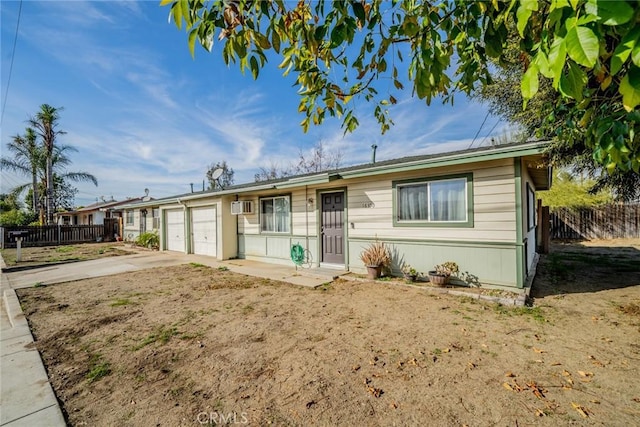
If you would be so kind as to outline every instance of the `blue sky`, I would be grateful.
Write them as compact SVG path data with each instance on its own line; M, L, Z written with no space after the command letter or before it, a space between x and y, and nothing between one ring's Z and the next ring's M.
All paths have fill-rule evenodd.
M78 183L77 205L88 205L101 196L118 200L142 195L147 187L152 197L160 198L190 191L190 182L200 189L208 165L225 159L235 171L236 183L250 182L260 167L274 163L286 166L302 150L308 150L320 140L331 150L343 152L343 165L369 162L372 143L378 144L379 160L467 148L486 116L486 107L458 95L454 107L434 101L429 107L406 90L398 96L399 103L390 110L396 125L383 136L362 100L358 105L360 128L352 134L343 136L339 121L330 119L304 134L298 124L304 118L297 113L298 101L293 76L283 77L276 61L269 62L256 82L249 73L243 76L236 67L224 65L218 44L210 54L197 47L195 61L189 53L185 33L167 21L169 8L159 6L159 1L23 1L10 82L8 78L20 2L1 0L1 74L2 102L6 101L1 130L2 150L13 134L23 133L26 121L44 103L63 108L59 128L67 132L58 142L77 147L70 170L90 172L98 178L99 186ZM1 192L29 179L2 171ZM489 142L488 133L499 119L489 116L474 146ZM506 125L498 122L491 135L503 134Z

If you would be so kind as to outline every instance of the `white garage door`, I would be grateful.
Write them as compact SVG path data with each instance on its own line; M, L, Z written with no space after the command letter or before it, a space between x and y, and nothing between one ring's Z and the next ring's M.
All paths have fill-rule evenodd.
M184 213L182 209L166 210L165 212L166 234L166 249L172 251L185 252L185 244L184 221Z
M191 209L192 239L193 253L202 255L215 256L217 255L216 244L216 211L215 207L201 207Z

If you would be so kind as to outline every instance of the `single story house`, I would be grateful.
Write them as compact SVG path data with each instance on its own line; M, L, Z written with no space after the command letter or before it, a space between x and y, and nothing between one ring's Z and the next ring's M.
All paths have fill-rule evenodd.
M461 270L477 276L482 285L516 290L523 288L536 265L536 190L547 190L551 184L551 171L543 154L548 143L541 141L479 148L448 153L407 157L267 181L237 185L220 190L193 193L122 206L134 226L144 213L158 219L152 228L159 230L161 250L208 255L220 259L242 258L291 265L290 253L293 245L299 244L309 252L313 266L336 268L364 274L365 268L359 258L361 251L375 240L384 242L391 250L395 274L405 262L425 273L444 261L457 261Z
M129 208L125 210L123 221L123 239L126 241L135 241L139 235L148 232L155 232L159 233L160 225L160 208L158 202L154 199L139 202L135 204L136 208L134 209Z
M119 206L142 200L139 198L135 199L130 199L123 201L116 201L114 200L98 202L84 207L73 210L54 213L55 221L58 225L102 225L105 218L118 218L122 217L123 210Z

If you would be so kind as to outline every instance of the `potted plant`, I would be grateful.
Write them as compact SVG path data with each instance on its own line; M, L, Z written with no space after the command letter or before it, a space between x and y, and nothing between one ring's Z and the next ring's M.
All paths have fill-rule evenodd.
M367 269L369 279L377 279L380 275L383 267L388 267L391 262L390 254L383 242L376 241L371 244L360 253L360 258L365 265Z
M451 275L455 275L459 272L459 268L456 262L448 261L441 264L436 265L433 270L428 272L430 282L437 286L444 286L448 284L450 279Z
M406 281L411 282L415 282L416 279L418 274L417 270L410 265L405 263L402 268L402 272L404 277Z

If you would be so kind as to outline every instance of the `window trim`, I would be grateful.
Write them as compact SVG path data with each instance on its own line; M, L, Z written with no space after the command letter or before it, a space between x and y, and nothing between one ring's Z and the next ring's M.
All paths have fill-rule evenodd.
M259 197L258 201L259 207L259 219L258 224L260 234L269 235L292 235L292 221L293 219L292 198L290 193L286 194L280 194L269 196ZM262 226L263 206L262 204L263 200L274 200L280 198L287 198L289 203L289 212L288 231L281 232L277 231L263 231Z
M528 181L526 184L527 212L526 210L527 218L527 232L529 232L536 227L537 216L535 203L536 203L535 191L532 188Z
M160 209L161 208L157 207L156 208L152 208L152 229L156 230L160 229Z
M133 226L135 223L135 214L134 210L127 210L125 213L125 226ZM129 222L129 213L131 213L131 222Z
M462 173L460 174L454 174L424 177L402 180L392 181L392 215L394 227L430 227L453 228L474 228L474 208L473 203L474 199L473 190L473 173ZM454 180L463 178L466 179L466 193L467 197L466 204L467 217L466 221L439 221L417 220L400 220L398 216L398 187L415 184ZM430 195L430 187L428 186L428 191Z

